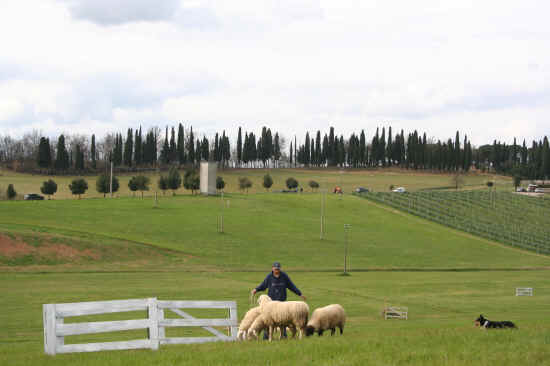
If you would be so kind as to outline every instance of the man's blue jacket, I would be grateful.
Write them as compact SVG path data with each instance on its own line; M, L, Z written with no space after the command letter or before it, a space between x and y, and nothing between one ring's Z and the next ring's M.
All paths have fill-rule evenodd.
M256 291L263 291L268 288L268 295L272 300L279 301L286 301L287 295L286 289L289 289L299 296L302 295L301 291L295 286L289 277L285 272L281 271L278 278L273 275L273 272L269 273L260 285L256 287Z

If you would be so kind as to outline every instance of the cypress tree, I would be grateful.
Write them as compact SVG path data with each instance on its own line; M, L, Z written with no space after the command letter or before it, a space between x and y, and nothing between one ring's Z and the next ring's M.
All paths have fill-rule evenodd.
M191 126L190 131L188 138L187 149L187 153L188 159L191 164L195 164L196 158L195 152L194 137L193 131Z
M49 143L49 139L42 137L41 136L38 148L37 163L39 167L44 168L48 168L51 164L51 153Z
M82 150L81 149L80 145L76 145L75 162L75 168L77 171L81 171L84 170L84 154Z
M185 145L184 140L185 142L184 133L184 129L182 124L180 123L178 127L177 148L177 155L180 166L186 163L185 150Z
M220 161L220 154L219 137L217 132L215 135L213 153L213 160L216 161Z
M197 137L196 141L195 152L196 163L199 164L201 160L201 143L199 139Z
M330 128L328 142L328 151L327 155L328 165L332 166L336 165L335 158L336 147L334 131L334 127L331 126Z
M124 165L131 167L132 165L133 145L133 132L131 128L129 128L127 133L127 137L124 146L124 156L123 154Z
M175 135L175 130L173 126L171 129L171 134L169 148L169 162L173 164L174 163L178 161L177 150L176 140Z
M279 135L280 134L276 133L274 139L274 160L276 161L276 165L278 168L278 161L280 160L281 156L280 143L279 139Z
M459 131L457 131L456 134L454 148L455 155L454 160L454 168L455 170L459 170L461 159L461 149L460 144Z
M386 152L387 162L390 167L393 163L393 146L392 129L390 125L388 132L388 139L386 148Z
M309 132L306 132L305 142L304 153L304 163L307 167L309 165L310 155L310 145Z
M97 156L95 138L95 134L92 134L91 141L91 147L90 151L91 157L91 165L93 169L96 169L97 167L96 158Z
M134 145L134 162L135 166L140 166L143 162L143 149L142 134L141 127L140 125L139 132L137 128L135 132Z
M290 148L289 161L291 165L293 162L293 147L292 140L290 144Z
M240 126L238 130L237 145L237 164L239 167L243 159L243 151L242 132L241 128Z
M56 156L55 167L57 170L61 170L63 171L69 168L69 156L65 146L65 139L63 135L61 135L58 139Z
M549 141L547 137L548 136L545 136L542 145L542 155L541 170L540 174L541 178L545 180L549 178L550 176L550 150Z
M166 164L170 163L170 147L168 137L168 127L166 127L165 132L165 140L161 150L160 157L161 163Z

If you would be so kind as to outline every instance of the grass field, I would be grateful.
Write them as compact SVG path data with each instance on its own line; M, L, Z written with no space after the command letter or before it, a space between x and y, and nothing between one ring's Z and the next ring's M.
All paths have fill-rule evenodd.
M59 365L230 365L240 364L401 365L485 365L550 364L550 318L548 314L550 257L505 246L354 196L327 196L327 231L324 240L319 239L320 194L259 193L255 194L227 194L224 208L224 234L217 233L216 224L222 205L220 198L183 195L161 198L157 209L152 198L135 198L0 202L0 290L5 295L0 298L0 365L54 364ZM151 297L175 300L237 300L240 318L248 308L248 292L262 280L274 260L280 260L294 281L307 297L311 309L331 303L341 303L347 311L348 323L343 337L314 337L299 341L252 342L161 347L159 351L123 351L47 356L43 353L41 304ZM473 321L481 312L491 320L511 320L518 324L519 331L485 332L473 327ZM66 343L143 338L144 330L68 338ZM409 306L410 320L383 320L380 313L385 304ZM351 224L350 243L351 276L342 277L345 222ZM534 297L514 297L514 287L535 287ZM93 316L94 320L132 318L132 313L107 316ZM200 332L185 329L180 332L196 335Z
M359 186L367 187L376 191L388 191L390 185L406 187L410 191L433 188L452 188L451 176L447 174L440 174L398 169L381 169L377 170L351 169L342 170L336 169L228 169L226 170L218 170L218 175L222 176L226 182L226 192L235 193L239 191L238 184L238 178L242 176L249 177L254 184L248 193L266 192L262 186L263 177L267 172L272 175L274 182L272 190L280 190L285 189L285 182L288 177L295 177L304 189L309 191L308 181L315 180L320 184L321 188L331 190L337 185L342 186L345 192L349 193ZM20 174L0 169L0 196L4 195L9 184L14 184L15 189L21 196L27 193L39 193L42 182L50 178L54 179L58 185L58 191L54 197L58 199L73 198L68 186L75 177L65 176L50 177L38 175ZM513 190L511 178L507 177L481 174L470 174L464 176L464 189L475 189L485 187L485 183L489 180L495 181L497 189L508 190ZM95 184L97 177L92 175L83 177L88 181L89 189L83 197L103 197L96 190ZM119 175L120 189L116 196L129 196L128 182L132 175ZM157 190L158 174L145 173L151 178L150 191L144 194L151 195ZM181 188L176 194L190 194L190 192Z

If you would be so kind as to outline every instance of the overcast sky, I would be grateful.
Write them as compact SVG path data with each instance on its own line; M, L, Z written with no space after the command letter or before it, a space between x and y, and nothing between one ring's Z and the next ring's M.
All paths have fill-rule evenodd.
M334 126L340 135L364 129L370 141L377 125L423 131L436 138L451 138L457 129L468 135L476 146L497 138L510 143L514 136L529 141L550 133L550 2L522 0L444 1L288 0L0 0L0 134L19 136L36 128L53 137L62 132L104 135L108 132L123 131L130 127L184 123L207 135L226 129L234 136L237 126L256 131L266 125L288 137Z

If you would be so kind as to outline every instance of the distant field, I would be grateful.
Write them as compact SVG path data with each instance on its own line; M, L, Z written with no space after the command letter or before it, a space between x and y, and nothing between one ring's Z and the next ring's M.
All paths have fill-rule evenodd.
M388 191L390 185L397 187L402 186L411 191L432 188L452 188L451 175L430 173L410 170L392 169L367 170L363 169L229 169L225 170L218 170L218 175L222 176L226 182L226 192L238 193L238 178L242 176L249 177L254 184L249 193L265 192L262 186L263 176L267 173L272 175L274 182L272 190L280 190L285 189L285 182L288 177L293 177L297 179L304 190L309 191L308 181L315 180L320 184L321 188L331 190L337 185L342 186L345 193L349 193L359 186L363 186L376 191ZM58 192L54 197L58 199L72 198L68 185L76 177L60 176L51 177L45 176L14 173L3 169L0 173L0 196L5 195L8 184L13 184L17 192L21 195L28 193L39 193L42 182L50 178L54 179L58 185ZM507 177L479 174L464 175L464 189L476 189L484 186L488 180L495 180L497 189L506 190L513 190L511 178ZM132 175L119 175L120 189L116 196L129 196L128 182ZM85 176L84 179L88 180L89 189L83 197L102 197L102 194L97 193L95 185L96 176ZM146 192L146 195L151 195L157 190L158 174L147 173L151 180L150 192ZM190 192L181 188L176 194L190 194Z

